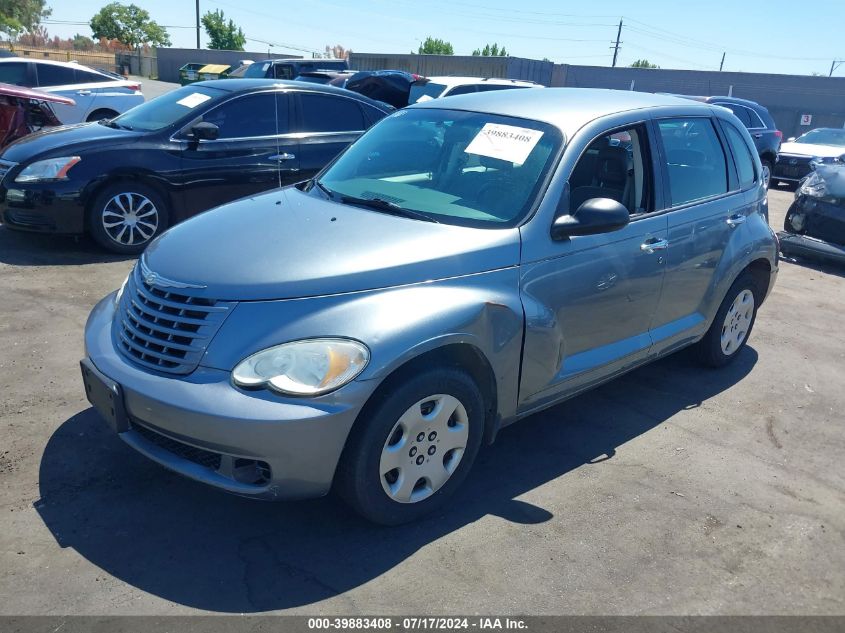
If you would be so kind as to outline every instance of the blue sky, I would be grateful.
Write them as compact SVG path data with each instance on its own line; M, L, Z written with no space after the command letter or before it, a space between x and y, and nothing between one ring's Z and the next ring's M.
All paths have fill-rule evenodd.
M271 41L273 51L306 55L335 43L358 52L408 53L429 35L451 41L457 54L467 54L488 42L499 42L511 55L576 64L611 65L612 45L620 17L624 22L618 65L627 65L643 57L665 68L718 69L723 50L726 54L724 70L799 74L828 73L833 59L845 59L845 39L841 35L845 17L844 0L817 0L805 4L791 0L709 0L703 3L678 0L606 1L586 4L546 0L372 0L302 0L290 4L277 0L200 0L200 13L220 9L242 27L249 39L247 50L266 51ZM174 46L194 47L196 34L192 27L195 23L195 0L134 0L158 22L167 26ZM78 32L90 36L87 22L108 0L47 0L54 12L46 26L51 34L66 37ZM845 62L833 74L845 77Z

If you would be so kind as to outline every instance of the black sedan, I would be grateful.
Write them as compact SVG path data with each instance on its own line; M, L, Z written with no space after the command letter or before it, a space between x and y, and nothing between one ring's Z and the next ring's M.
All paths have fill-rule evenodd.
M121 253L137 253L168 226L212 207L269 189L309 179L368 128L393 110L390 106L341 89L309 83L254 79L230 79L195 83L154 99L110 120L60 128L30 135L6 148L0 158L0 219L9 229L68 234L88 233L106 249Z

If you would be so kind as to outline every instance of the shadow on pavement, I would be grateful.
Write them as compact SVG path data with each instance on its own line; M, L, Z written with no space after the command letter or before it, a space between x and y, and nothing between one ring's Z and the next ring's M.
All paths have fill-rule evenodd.
M554 518L548 510L515 499L539 486L563 478L579 467L594 468L614 457L618 447L664 423L679 411L694 408L745 378L757 362L757 352L747 347L730 367L719 370L703 370L682 353L639 369L591 392L503 429L496 443L482 451L466 483L446 510L418 523L395 528L376 527L363 521L334 498L294 503L257 502L227 495L171 474L136 454L111 432L90 408L65 421L48 441L40 465L40 499L34 505L61 547L69 547L113 576L148 593L179 604L217 612L250 613L307 605L341 594L385 573L421 548L490 514L521 524L540 523Z
M47 266L80 265L131 260L136 256L107 253L86 236L81 237L32 233L11 230L0 224L0 263L18 266Z

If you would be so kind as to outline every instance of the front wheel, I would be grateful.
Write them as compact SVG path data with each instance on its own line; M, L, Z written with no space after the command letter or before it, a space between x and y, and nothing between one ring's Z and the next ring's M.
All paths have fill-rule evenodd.
M391 390L373 407L363 412L344 451L337 477L338 492L359 514L376 523L394 525L412 521L442 506L466 478L481 444L484 421L484 404L480 391L471 378L462 371L444 368L412 376Z
M733 361L747 342L756 318L759 292L750 274L744 273L736 280L727 293L709 329L702 340L698 344L699 359L708 367L722 367Z
M762 170L762 177L763 183L765 188L777 188L778 182L777 180L772 180L772 176L773 168L772 162L768 160L761 160Z
M133 181L117 182L107 187L96 196L89 209L89 230L92 236L102 247L113 252L123 254L138 254L160 233L168 226L168 214L162 197L150 187Z

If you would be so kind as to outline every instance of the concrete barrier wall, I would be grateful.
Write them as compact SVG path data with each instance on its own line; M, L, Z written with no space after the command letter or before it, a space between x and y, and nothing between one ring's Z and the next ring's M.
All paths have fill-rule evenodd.
M262 52L236 51L201 49L169 48L157 48L157 62L158 80L172 82L179 82L179 68L188 63L224 64L232 65L243 59L250 59L255 61L273 58L300 58L294 55L269 54Z

